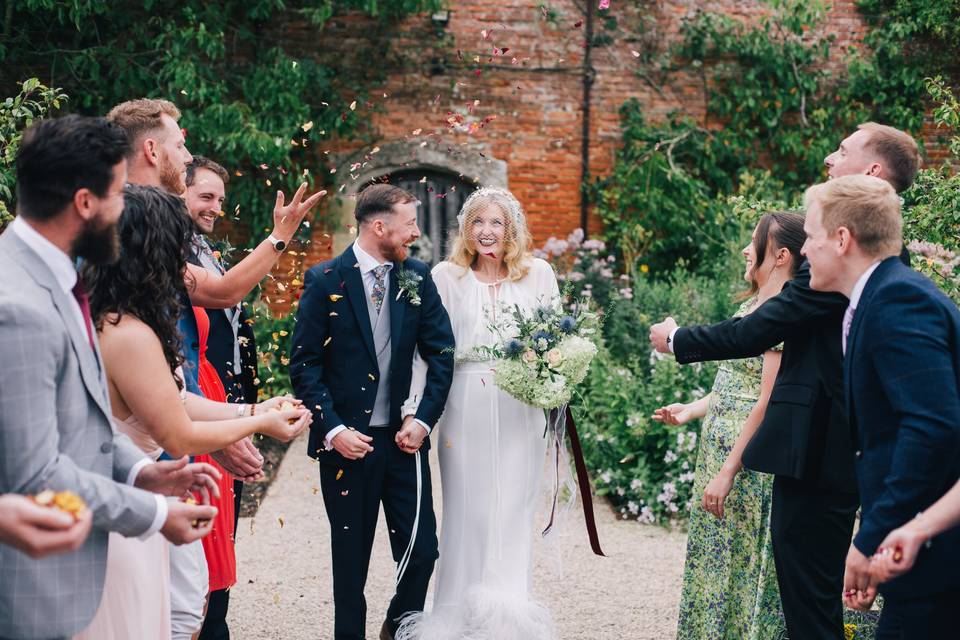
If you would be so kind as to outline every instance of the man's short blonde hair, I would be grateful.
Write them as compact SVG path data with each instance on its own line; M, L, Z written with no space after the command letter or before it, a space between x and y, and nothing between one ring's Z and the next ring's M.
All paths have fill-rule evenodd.
M864 253L872 257L886 257L900 254L903 244L900 199L892 186L886 181L876 177L864 175L851 175L837 178L808 188L803 199L808 209L814 201L820 206L822 213L822 223L829 236L834 235L841 226L847 228Z
M108 120L118 125L125 130L131 143L131 153L135 155L141 139L147 134L162 128L162 115L167 115L175 121L179 120L181 113L173 103L167 100L142 98L124 102L113 107L107 115Z
M885 175L898 193L904 191L911 186L917 174L920 164L919 148L915 140L908 134L893 127L872 122L867 122L859 125L858 129L869 132L869 138L865 145L864 149L873 151L881 158Z

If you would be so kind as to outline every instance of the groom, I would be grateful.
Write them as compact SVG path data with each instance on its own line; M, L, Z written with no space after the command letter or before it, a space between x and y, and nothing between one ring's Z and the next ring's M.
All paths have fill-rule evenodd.
M322 493L331 527L336 640L361 640L365 639L366 603L363 594L381 501L384 507L393 555L398 564L399 581L380 633L381 640L391 640L403 615L422 610L438 550L427 453L429 432L442 413L452 380L454 339L449 320L426 264L407 258L408 246L419 237L416 197L404 190L384 183L367 187L357 198L355 214L359 230L357 241L337 258L308 270L294 330L290 373L295 392L314 411L308 454L319 461ZM426 388L415 417L401 418L401 406L408 396L415 348L428 365Z

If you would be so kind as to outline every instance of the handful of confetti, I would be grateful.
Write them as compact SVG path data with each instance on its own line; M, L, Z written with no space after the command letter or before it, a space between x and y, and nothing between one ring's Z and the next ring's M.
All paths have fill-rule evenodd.
M294 410L297 408L297 405L289 401L284 401L278 406L273 407L268 411L275 412L284 412ZM297 421L295 419L291 419L287 421L291 424Z
M51 490L45 490L29 498L35 503L40 506L59 509L59 510L69 514L77 521L83 517L87 510L87 506L85 502L80 496L75 493L68 491L55 492Z
M202 524L206 524L207 520L195 519L191 521L191 526L194 528L199 528ZM196 505L199 503L192 497L187 497L183 502L189 505Z

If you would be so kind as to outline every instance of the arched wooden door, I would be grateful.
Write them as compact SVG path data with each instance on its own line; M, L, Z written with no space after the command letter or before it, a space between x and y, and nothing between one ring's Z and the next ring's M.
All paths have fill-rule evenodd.
M428 240L423 247L426 251L414 252L415 257L433 265L447 257L452 246L452 241L458 231L457 216L465 200L477 187L454 174L432 169L405 169L388 175L388 182L411 192L417 197L421 204L418 208L418 225L422 233Z

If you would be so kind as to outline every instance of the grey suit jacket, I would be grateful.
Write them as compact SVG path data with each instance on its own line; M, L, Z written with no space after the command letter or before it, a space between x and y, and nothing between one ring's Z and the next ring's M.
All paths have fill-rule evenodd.
M0 544L0 636L21 639L46 639L70 636L88 626L100 602L104 579L109 530L130 537L148 531L158 510L154 495L125 484L132 468L145 454L113 426L102 363L71 313L70 300L39 255L9 229L0 236L0 493L34 494L44 489L71 490L82 496L94 513L94 528L82 547L73 553L34 560L12 548Z

